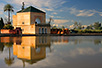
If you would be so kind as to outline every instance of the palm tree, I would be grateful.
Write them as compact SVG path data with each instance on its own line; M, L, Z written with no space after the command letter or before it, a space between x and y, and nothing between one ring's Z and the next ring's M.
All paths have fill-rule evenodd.
M4 12L7 11L8 11L8 23L10 23L10 12L14 12L13 7L12 5L8 4L4 6Z
M9 48L9 57L6 57L5 59L5 63L9 66L14 63L14 57L11 57L10 47L11 48L13 44L14 43L5 43L5 46Z
M49 22L49 24L54 21L53 18L50 17L49 20L48 24Z

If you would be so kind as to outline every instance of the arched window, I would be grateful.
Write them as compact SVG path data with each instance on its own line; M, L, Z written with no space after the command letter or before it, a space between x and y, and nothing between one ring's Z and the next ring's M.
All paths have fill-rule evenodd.
M47 34L47 28L45 28L45 34Z
M38 18L34 21L38 24L42 23L41 22L39 18Z
M41 34L41 28L39 28L39 34Z
M42 28L42 34L44 34L44 28Z

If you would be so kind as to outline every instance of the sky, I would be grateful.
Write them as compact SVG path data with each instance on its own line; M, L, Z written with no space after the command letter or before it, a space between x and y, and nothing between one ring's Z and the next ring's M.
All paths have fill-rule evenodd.
M102 20L102 0L0 0L0 16L4 18L7 18L7 12L4 12L3 9L4 5L9 4L11 4L14 8L14 13L12 13L12 15L16 14L16 12L20 10L22 5L22 2L26 3L25 4L25 8L31 6L33 6L41 10L46 12L46 21L47 19L47 22L50 17L54 19L54 20L51 24L51 25L55 25L59 27L64 26L69 27L75 23L73 22L77 21L79 24L79 22L83 25L89 25L95 22L100 22L101 24Z

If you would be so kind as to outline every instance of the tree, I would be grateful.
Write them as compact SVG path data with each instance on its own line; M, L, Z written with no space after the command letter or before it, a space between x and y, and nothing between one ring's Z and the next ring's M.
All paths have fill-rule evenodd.
M3 43L0 42L0 52L3 52L4 48L5 47Z
M14 57L11 57L11 53L10 48L12 47L13 43L5 43L5 46L9 48L9 57L6 57L5 59L5 63L9 66L14 63Z
M100 39L96 39L95 41L94 39L94 44L97 45L101 44L101 40Z
M1 34L1 30L4 26L4 23L2 18L0 18L0 32Z
M54 21L50 16L49 21L48 23L50 24L53 20Z
M62 26L62 30L63 29L66 27Z
M53 26L52 29L57 29L57 27L55 26Z
M87 29L94 29L92 27L94 26L91 25L87 26L86 30Z
M99 29L100 26L101 28L101 24L99 22L95 22L94 25L93 25L95 29Z
M75 30L78 26L78 24L75 20L74 25Z
M82 26L80 22L78 25L78 29L82 29Z
M87 26L86 29L91 29L91 27L89 26Z
M11 30L15 28L10 24L7 24L2 28L6 29L10 29Z
M7 11L8 11L8 24L11 24L10 19L10 12L14 12L13 7L12 5L8 4L4 6L4 12Z
M4 26L4 23L2 18L0 18L0 28L1 30Z

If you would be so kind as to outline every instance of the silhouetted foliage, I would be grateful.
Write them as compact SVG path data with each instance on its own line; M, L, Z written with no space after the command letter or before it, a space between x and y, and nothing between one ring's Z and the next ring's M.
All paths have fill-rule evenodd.
M4 26L4 23L2 18L0 18L0 28L1 30Z
M4 44L0 42L0 51L3 52L4 48Z
M100 26L101 28L101 24L99 22L95 22L93 26L95 29L99 29Z
M2 28L6 29L10 29L11 30L15 28L10 24L7 24Z

